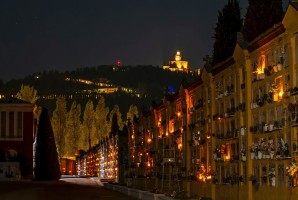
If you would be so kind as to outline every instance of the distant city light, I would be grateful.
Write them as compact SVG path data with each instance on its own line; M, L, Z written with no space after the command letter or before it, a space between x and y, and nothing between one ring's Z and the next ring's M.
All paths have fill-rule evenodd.
M117 62L117 66L120 66L121 64L121 60L117 60L116 64Z

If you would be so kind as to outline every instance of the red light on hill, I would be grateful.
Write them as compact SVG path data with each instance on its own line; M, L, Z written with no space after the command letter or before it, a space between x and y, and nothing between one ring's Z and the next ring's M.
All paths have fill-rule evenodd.
M120 66L121 64L121 60L117 60L116 64L118 65L116 66Z

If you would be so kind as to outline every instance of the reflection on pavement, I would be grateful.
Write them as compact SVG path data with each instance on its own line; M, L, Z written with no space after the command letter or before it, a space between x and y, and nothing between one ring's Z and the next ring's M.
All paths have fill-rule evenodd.
M103 186L103 185L100 181L98 177L92 177L84 178L76 176L61 176L63 177L59 180L66 182L72 183L80 185L97 186Z

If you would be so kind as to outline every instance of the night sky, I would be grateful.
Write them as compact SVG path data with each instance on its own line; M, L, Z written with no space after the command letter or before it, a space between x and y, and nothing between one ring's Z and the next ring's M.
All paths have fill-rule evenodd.
M143 65L148 64L161 66L163 62L173 58L176 50L180 50L184 59L189 61L189 65L193 68L203 67L203 56L212 52L214 28L217 20L218 10L221 10L228 0L104 0L8 0L0 0L0 79L7 81L11 79L22 78L27 75L52 69L63 71L75 69L79 67L104 65L105 64L114 64L117 59L121 59L123 65ZM248 0L239 0L243 15L245 14Z

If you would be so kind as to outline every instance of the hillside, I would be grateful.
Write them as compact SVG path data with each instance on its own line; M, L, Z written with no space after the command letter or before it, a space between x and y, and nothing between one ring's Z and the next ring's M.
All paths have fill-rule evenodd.
M141 108L147 109L151 104L153 100L159 102L162 98L167 87L171 86L176 92L184 78L190 83L194 81L197 77L189 74L172 72L166 71L159 67L149 66L123 66L119 67L111 66L98 66L96 67L87 67L65 72L51 71L46 71L28 76L22 79L8 81L7 83L0 85L0 94L4 94L6 96L14 95L19 91L22 84L34 86L37 89L38 95L45 98L39 100L40 105L48 107L51 111L55 105L55 100L47 98L45 97L56 95L71 95L72 97L71 101L75 100L83 105L90 98L96 100L100 88L121 88L123 89L116 92L108 94L99 94L105 96L107 105L112 109L115 104L118 104L123 114L125 114L132 103Z

